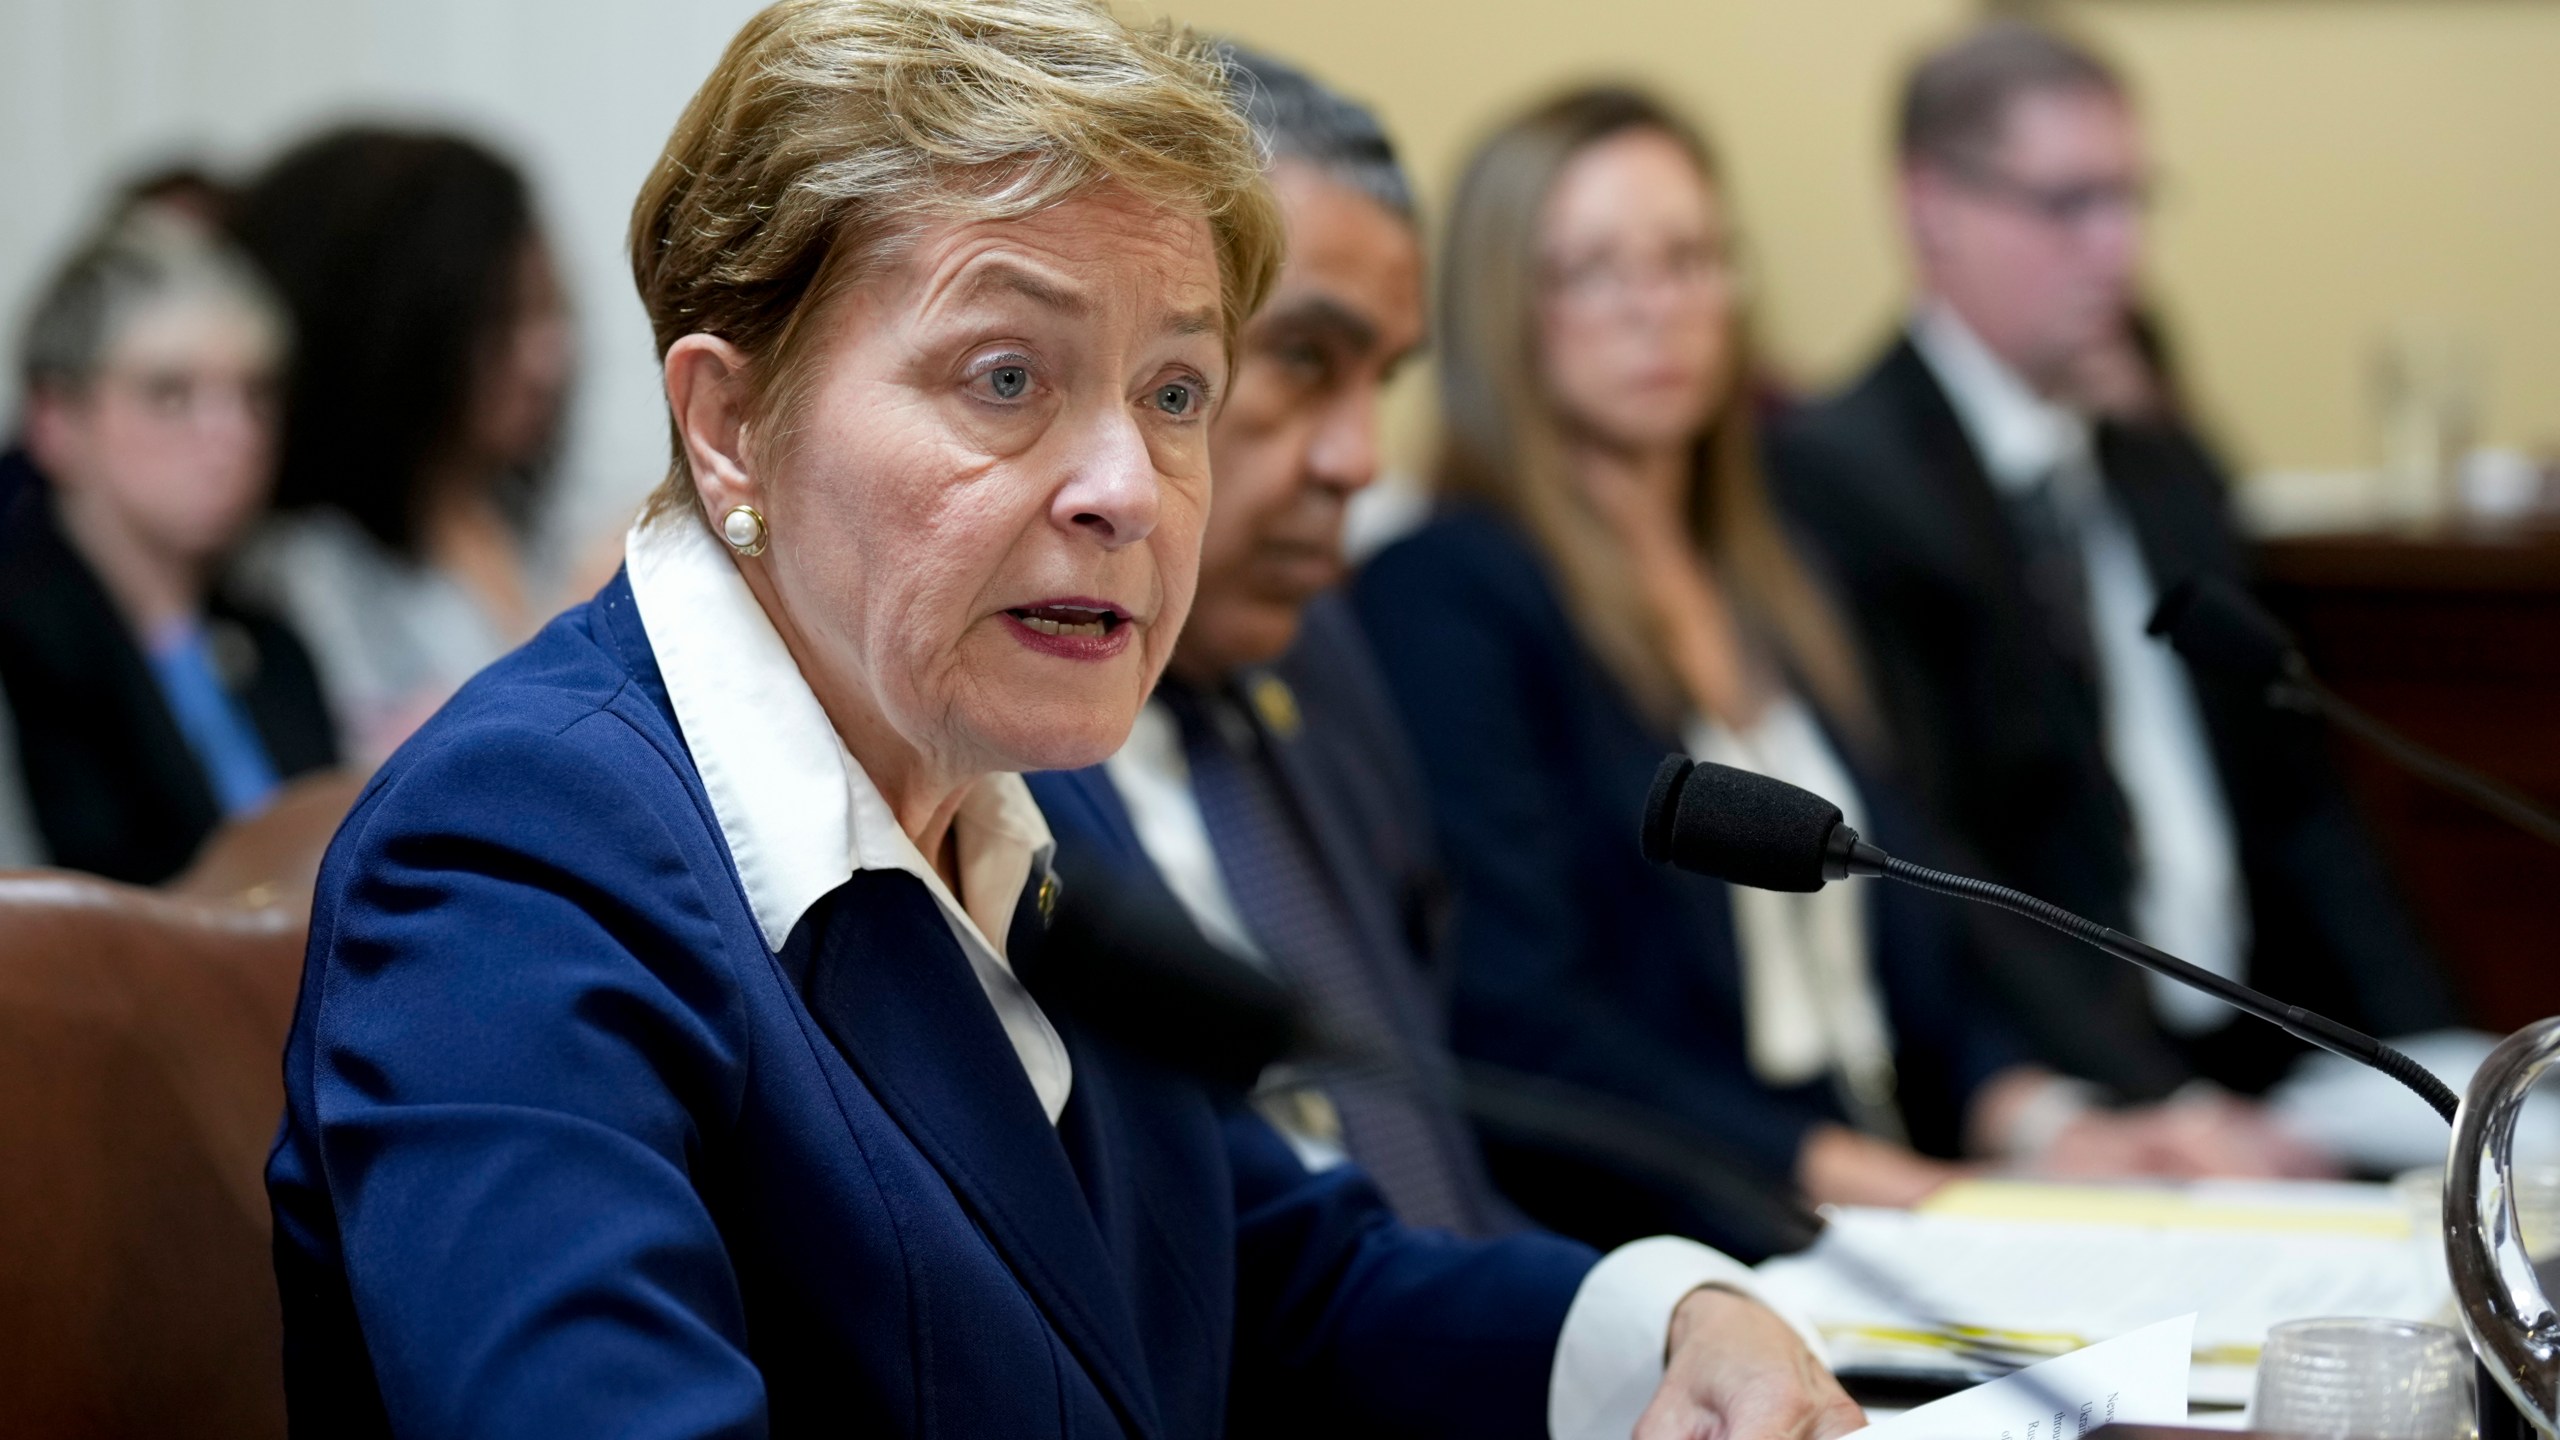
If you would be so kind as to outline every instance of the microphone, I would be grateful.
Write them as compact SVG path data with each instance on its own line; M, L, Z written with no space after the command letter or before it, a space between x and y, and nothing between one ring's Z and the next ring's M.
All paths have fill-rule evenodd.
M2197 575L2165 592L2145 628L2198 668L2257 688L2271 707L2319 717L2364 741L2400 768L2461 797L2547 843L2560 845L2560 818L2518 792L2417 743L2335 694L2314 677L2293 636L2238 585L2212 575Z
M2032 919L2123 960L2205 992L2316 1046L2377 1070L2418 1094L2450 1124L2460 1103L2448 1085L2405 1054L2361 1032L2198 967L2136 939L2009 887L1930 869L1891 856L1859 837L1836 805L1803 789L1770 777L1672 754L1658 767L1642 821L1639 840L1647 859L1736 884L1805 892L1851 876L1888 878L1946 896L1983 903ZM2481 1358L2475 1395L2480 1440L2525 1440L2531 1432L2501 1383ZM2238 626L2222 631L2212 643L2231 642L2227 653L2240 654L2254 638L2262 661L2268 631L2283 636L2270 620L2254 632Z
M1859 836L1836 805L1794 785L1759 774L1673 754L1663 761L1652 784L1639 839L1648 860L1748 887L1808 892L1849 876L1887 878L1940 894L2000 908L2036 921L2134 965L2204 992L2313 1045L2380 1071L2416 1092L2450 1123L2459 1101L2444 1082L2409 1057L2372 1036L2199 967L2137 939L2009 887L1935 870L1893 857Z

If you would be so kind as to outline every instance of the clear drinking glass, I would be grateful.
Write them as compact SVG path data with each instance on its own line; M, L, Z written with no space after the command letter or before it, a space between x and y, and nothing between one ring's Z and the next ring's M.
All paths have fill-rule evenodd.
M2417 1322L2372 1318L2294 1320L2273 1327L2261 1351L2249 1428L2265 1432L2340 1440L2468 1440L2475 1435L2473 1358L2464 1337L2450 1328Z

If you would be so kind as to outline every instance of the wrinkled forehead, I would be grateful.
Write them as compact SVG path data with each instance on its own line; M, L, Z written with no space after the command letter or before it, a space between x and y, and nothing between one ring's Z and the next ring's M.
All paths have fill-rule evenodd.
M925 227L900 246L896 262L879 267L870 283L875 304L923 323L994 310L1028 311L1073 324L1123 326L1143 335L1203 336L1222 341L1224 320L1217 249L1207 220L1103 186L1022 217L957 219Z

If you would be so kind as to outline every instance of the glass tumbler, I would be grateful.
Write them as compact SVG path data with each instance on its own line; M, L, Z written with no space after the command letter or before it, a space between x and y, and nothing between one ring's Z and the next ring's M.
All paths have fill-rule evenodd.
M2373 1318L2319 1318L2285 1322L2272 1328L2261 1352L2249 1427L2262 1432L2340 1440L2467 1440L2475 1434L2473 1357L2463 1336L2448 1327L2401 1320Z

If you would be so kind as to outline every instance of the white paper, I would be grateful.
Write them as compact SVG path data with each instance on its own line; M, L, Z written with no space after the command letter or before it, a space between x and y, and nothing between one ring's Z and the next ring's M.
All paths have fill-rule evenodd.
M2075 1440L2110 1423L2179 1424L2186 1422L2188 1376L2196 1316L2191 1314L2153 1324L1922 1406L1855 1433L1859 1440Z
M2035 1351L2014 1356L2028 1360L2183 1314L2197 1313L2193 1401L2235 1405L2247 1401L2258 1346L2273 1323L2306 1316L2359 1315L2441 1320L2449 1293L2438 1239L2354 1233L2352 1229L2288 1231L2020 1221L1845 1208L1829 1212L1829 1226L1814 1248L1758 1267L1758 1287L1773 1303L1806 1319L1823 1334L1835 1364L1944 1368L1945 1351L1878 1339L1895 1331L2013 1338Z

